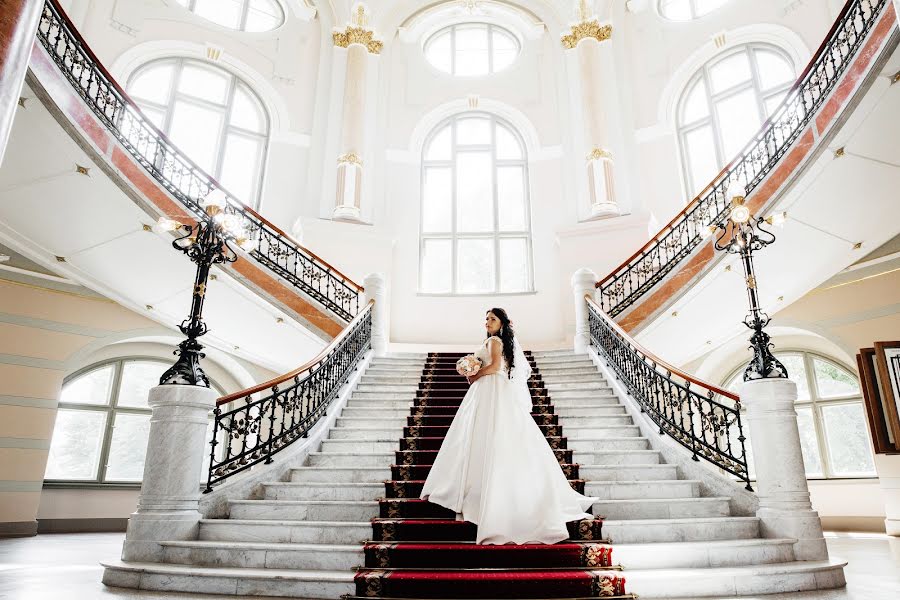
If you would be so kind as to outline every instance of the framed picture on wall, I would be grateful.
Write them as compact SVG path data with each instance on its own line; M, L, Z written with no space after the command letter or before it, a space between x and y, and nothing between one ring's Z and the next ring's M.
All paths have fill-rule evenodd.
M878 369L878 377L881 387L882 400L891 412L895 438L900 444L900 341L886 341L884 342L875 342L876 362Z
M875 348L862 348L857 356L857 360L866 413L875 453L882 454L891 454L900 453L900 420L896 419L895 403L886 401L882 393L877 356Z

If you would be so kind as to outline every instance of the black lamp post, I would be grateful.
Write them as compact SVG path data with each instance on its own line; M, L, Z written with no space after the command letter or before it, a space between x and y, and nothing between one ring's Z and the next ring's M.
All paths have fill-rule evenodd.
M211 265L237 261L238 256L228 243L233 240L244 250L251 251L255 244L244 230L240 217L226 211L227 205L224 193L214 189L201 203L208 217L189 225L168 219L160 219L159 224L164 230L184 233L172 242L173 247L188 256L197 266L192 296L190 315L178 328L187 337L174 353L180 357L162 376L159 384L193 385L209 387L209 381L200 365L200 359L205 357L198 339L209 330L202 319L202 312Z
M709 227L708 234L719 233L715 243L715 249L740 256L746 284L750 311L743 323L754 332L750 339L754 355L743 375L744 381L766 378L788 378L788 373L782 363L772 354L770 337L764 330L770 321L770 317L760 309L756 276L753 260L753 253L767 246L775 241L775 235L763 228L763 224L781 224L787 213L780 213L768 218L755 218L745 204L745 194L742 188L729 193L732 199L732 208L727 219Z

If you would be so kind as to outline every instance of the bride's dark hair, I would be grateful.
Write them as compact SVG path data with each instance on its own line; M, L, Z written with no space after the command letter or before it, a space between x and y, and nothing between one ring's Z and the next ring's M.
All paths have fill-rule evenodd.
M505 310L501 308L491 308L488 312L493 314L501 321L501 328L497 335L501 339L503 348L502 352L508 367L508 377L511 378L512 370L514 366L514 330L511 322ZM490 337L489 333L486 337Z

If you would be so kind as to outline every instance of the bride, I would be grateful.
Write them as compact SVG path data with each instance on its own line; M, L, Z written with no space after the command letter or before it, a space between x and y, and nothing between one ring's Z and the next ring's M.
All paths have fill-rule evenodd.
M421 498L455 511L458 518L477 524L476 544L532 543L552 544L569 538L566 522L594 517L586 512L597 498L587 497L572 489L543 433L531 415L532 401L528 386L531 368L514 334L511 322L503 309L493 308L486 314L487 339L474 355L482 361L482 366L476 374L467 378L471 384L451 424L422 490Z

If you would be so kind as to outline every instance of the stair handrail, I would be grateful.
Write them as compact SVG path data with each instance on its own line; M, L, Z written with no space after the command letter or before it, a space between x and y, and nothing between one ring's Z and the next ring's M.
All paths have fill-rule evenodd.
M371 347L372 337L372 311L376 300L370 300L365 306L331 343L315 357L296 369L258 385L218 398L213 414L213 426L209 449L210 459L205 493L211 492L213 487L259 463L272 464L274 455L298 439L306 437L328 408ZM232 407L228 405L241 401L241 405Z
M788 92L779 106L763 124L758 132L728 165L680 212L640 249L596 284L600 292L600 304L609 316L615 317L627 309L658 283L709 236L709 226L724 219L731 205L727 192L734 185L744 186L747 197L786 153L824 102L849 65L889 0L848 0L817 51Z
M217 190L227 198L226 213L240 220L250 239L257 243L248 253L260 264L289 282L345 322L351 321L360 308L360 296L364 288L231 194L214 178L206 173L176 147L167 136L150 121L100 61L56 0L45 0L37 34L38 40L65 77L99 120L146 172L198 219L208 219L200 201Z
M750 481L741 414L741 404L739 396L729 391L708 383L673 366L650 352L631 337L603 311L590 294L586 294L590 342L615 372L628 392L659 428L659 435L666 434L691 451L693 460L697 461L701 458L744 481L747 490L752 491Z

